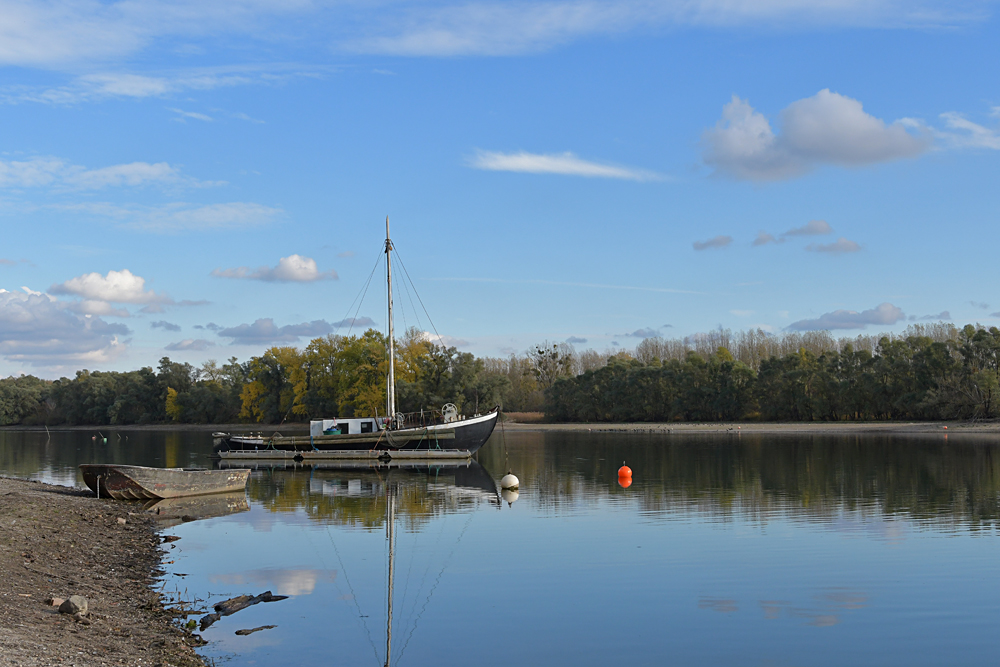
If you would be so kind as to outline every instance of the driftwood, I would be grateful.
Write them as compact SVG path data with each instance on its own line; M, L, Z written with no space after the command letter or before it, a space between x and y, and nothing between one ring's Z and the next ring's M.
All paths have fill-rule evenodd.
M222 617L230 615L255 604L262 602L272 602L287 599L288 596L278 595L273 595L271 591L267 591L257 596L243 595L220 602L213 606L215 612L208 614L200 619L200 630L204 631ZM267 629L263 627L257 629Z
M262 630L271 629L278 627L275 625L265 625L250 629L245 629L237 630L234 634L241 636L245 636Z

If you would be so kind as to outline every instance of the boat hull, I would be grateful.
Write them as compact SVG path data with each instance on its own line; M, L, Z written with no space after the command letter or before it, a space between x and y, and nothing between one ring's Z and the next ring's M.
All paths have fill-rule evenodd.
M499 414L497 409L485 415L438 425L361 434L310 436L273 436L260 443L259 436L244 437L238 436L218 437L214 453L222 459L312 458L380 458L399 459L414 458L420 459L469 458L484 445L494 430Z
M99 496L125 500L176 498L239 491L245 489L249 469L213 470L187 470L175 468L168 469L108 464L85 464L80 467L85 484Z

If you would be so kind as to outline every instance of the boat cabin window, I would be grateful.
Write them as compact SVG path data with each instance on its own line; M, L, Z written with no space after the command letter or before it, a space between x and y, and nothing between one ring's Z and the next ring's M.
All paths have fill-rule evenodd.
M370 421L364 421L359 425L361 426L360 431L362 433L371 433L373 430L373 423Z
M342 434L349 434L350 432L350 426L348 422L345 422L339 425L341 435Z

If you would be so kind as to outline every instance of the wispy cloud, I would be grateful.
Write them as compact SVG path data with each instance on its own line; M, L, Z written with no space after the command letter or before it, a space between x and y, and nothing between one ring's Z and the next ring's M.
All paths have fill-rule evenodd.
M554 174L598 178L605 178L640 181L648 181L663 180L664 176L646 170L591 161L583 159L570 152L555 154L536 154L523 151L512 153L485 151L480 150L467 161L468 165L474 168L483 170L543 174Z
M161 320L162 321L157 321L150 324L151 328L161 328L167 331L177 332L181 331L181 327L176 324Z
M708 249L712 249L725 247L731 244L733 240L731 236L725 235L721 235L702 241L697 241L692 244L695 251L702 251Z
M565 341L566 343L571 344L586 344L589 340L586 338L575 336L569 336Z
M828 28L839 26L898 27L952 25L985 18L988 13L963 11L944 2L917 2L902 6L892 0L815 2L804 0L788 0L780 2L756 2L752 0L721 2L710 0L651 2L643 0L620 0L616 2L597 0L542 0L534 2L457 2L440 5L413 5L401 12L389 12L379 21L369 24L359 37L346 41L342 48L361 52L411 56L512 55L542 51L592 35L615 35L639 28L646 30L676 26L718 27L729 28L745 25Z
M193 119L205 122L213 122L213 118L205 114L197 112L187 111L177 108L168 108L168 110L178 115L173 120L180 122L184 122L188 119Z
M165 162L156 163L136 162L89 169L81 165L76 165L56 157L34 157L24 160L0 160L0 188L24 188L53 187L65 190L93 190L111 187L135 187L153 184L175 186L179 185L197 187L220 185L216 182L206 182L182 175L179 169Z
M189 231L200 231L234 229L262 226L278 220L285 214L283 210L249 202L235 202L201 205L179 202L152 206L136 205L121 205L103 202L94 203L60 204L47 205L52 209L79 213L110 221L123 228L155 233L175 233Z
M445 277L443 278L431 278L427 280L445 281L491 283L510 284L529 284L574 287L604 289L661 293L688 294L702 294L702 292L669 288L650 287L604 284L542 280L518 280L510 279Z
M807 251L838 254L857 252L862 249L859 244L844 237L840 237L837 241L827 244L821 244L813 243L806 246Z
M261 267L257 269L251 269L247 267L241 267L230 269L216 269L211 272L212 276L225 278L257 280L269 282L312 282L325 279L337 279L338 277L335 271L319 272L316 261L311 258L294 254L280 259L276 267Z

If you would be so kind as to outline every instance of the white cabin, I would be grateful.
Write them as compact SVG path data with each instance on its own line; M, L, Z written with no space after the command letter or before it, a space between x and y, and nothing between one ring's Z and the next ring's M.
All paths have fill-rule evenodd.
M310 420L310 436L314 437L323 435L372 433L381 430L377 418L365 417L367 418L332 419Z

